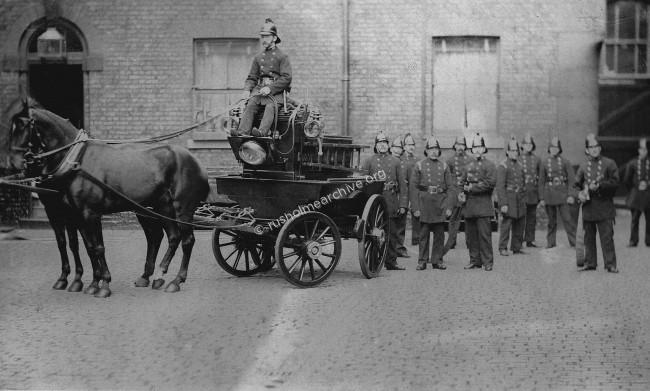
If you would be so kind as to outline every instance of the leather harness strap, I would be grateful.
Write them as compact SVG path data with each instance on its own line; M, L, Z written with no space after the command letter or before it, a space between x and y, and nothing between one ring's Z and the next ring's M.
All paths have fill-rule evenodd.
M196 228L211 229L217 228L220 229L227 229L240 228L250 226L250 224L246 223L228 226L220 226L199 224L182 221L165 216L143 206L138 203L119 191L108 185L81 167L78 166L72 169L77 172L82 176L95 184L104 190L109 192L132 206L134 210L147 217L191 226Z

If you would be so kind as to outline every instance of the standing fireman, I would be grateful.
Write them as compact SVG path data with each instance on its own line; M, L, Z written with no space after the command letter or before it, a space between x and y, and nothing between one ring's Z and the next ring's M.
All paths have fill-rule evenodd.
M500 228L499 251L500 255L504 256L508 256L508 241L510 240L510 248L513 254L523 254L522 247L524 223L526 214L526 190L524 184L524 178L525 176L522 164L519 161L519 146L517 140L513 137L508 144L506 150L507 159L500 163L497 169L496 189L499 207L502 216Z
M583 215L585 254L585 266L582 270L597 270L596 230L599 232L605 268L608 272L618 273L613 235L613 225L615 217L615 209L613 201L613 197L618 185L619 180L617 167L614 161L601 155L601 147L596 138L593 134L589 134L585 141L587 160L580 165L576 174L576 180L573 190L578 195L578 199L583 203Z
M400 160L400 179L401 183L399 184L400 190L399 197L401 205L402 198L408 199L408 182L404 175L405 171L403 165L402 158L404 154L404 146L402 137L398 136L394 138L390 148L390 154ZM397 249L397 256L408 258L408 252L404 244L407 219L406 213L400 213L396 220L396 224L395 231L398 238Z
M625 185L629 188L629 193L627 199L627 205L631 211L632 217L630 236L629 247L636 247L639 240L639 221L642 214L645 213L646 224L645 237L645 245L650 247L650 226L648 222L650 211L650 190L647 188L650 181L650 160L648 157L647 140L644 138L639 140L639 156L627 163L625 172L624 181Z
M386 269L391 270L405 270L397 264L397 252L396 248L398 240L395 230L396 222L398 215L405 213L405 209L399 207L400 177L400 163L399 159L389 154L389 140L383 132L379 132L375 139L374 150L375 154L369 157L362 163L361 170L364 174L373 175L383 171L385 175L384 189L382 194L386 201L387 205L387 211L389 215L389 232L388 253L385 265Z
M534 153L536 146L534 140L529 133L523 138L522 145L523 154L521 160L524 170L525 176L526 198L526 211L524 237L527 247L537 247L535 243L535 234L537 206L539 202L538 190L538 183L540 176L541 159Z
M468 163L462 178L463 192L458 195L458 199L461 203L465 203L465 230L469 250L470 262L464 269L471 269L484 267L486 271L491 271L493 267L493 252L490 220L494 213L494 208L492 200L492 194L496 184L496 168L494 163L484 157L487 152L485 140L477 133L471 143L471 151L475 158Z
M271 19L266 20L260 31L260 39L264 50L255 56L248 76L245 82L243 98L248 100L247 104L237 131L238 135L250 135L252 130L255 115L262 105L264 108L264 114L257 131L252 135L259 136L269 136L277 109L277 103L283 102L283 93L290 90L292 78L292 71L288 56L276 47L281 41L277 33L277 28Z
M454 155L446 160L454 181L454 190L455 194L460 194L463 190L463 186L462 179L467 162L472 158L466 154L467 145L465 137L458 136L455 140L453 147L454 151ZM450 249L454 249L456 245L457 235L463 214L462 212L454 215L449 222L449 235L446 246ZM452 201L452 207L461 207L461 206L457 198Z
M444 222L451 214L450 201L454 198L453 187L453 180L449 168L446 163L440 160L441 150L438 140L430 136L425 147L425 158L416 163L413 168L410 183L411 204L415 215L420 218L419 253L417 270L426 270L426 263L430 261L433 269L446 270L443 260L444 236ZM430 250L430 232L433 232L433 243L431 253L431 258L429 258Z
M401 159L401 165L403 173L402 178L406 183L401 184L400 189L408 191L410 186L408 182L410 179L414 165L416 164L418 160L414 155L416 145L414 139L410 133L406 133L403 138L404 148L404 153ZM418 245L419 229L419 218L414 216L412 207L410 204L407 208L411 214L411 245ZM410 202L410 196L405 198Z
M575 177L574 170L570 162L565 158L561 156L562 152L561 144L558 137L553 137L550 142L548 149L549 156L541 167L539 185L539 192L540 204L545 207L548 220L547 225L547 243L546 248L551 248L556 247L557 218L558 212L561 218L571 247L575 247L576 233L576 223L570 212L570 205L574 205L575 201L574 197L569 195L569 189L574 188Z

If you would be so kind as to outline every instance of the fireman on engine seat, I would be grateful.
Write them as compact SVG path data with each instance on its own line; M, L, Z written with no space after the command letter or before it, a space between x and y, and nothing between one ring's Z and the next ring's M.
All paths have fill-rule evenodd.
M292 78L292 72L289 57L276 46L282 41L277 34L277 27L270 18L266 20L259 33L263 51L255 56L244 87L243 98L248 100L240 124L235 134L240 135L269 136L278 109L277 105L283 101L283 93L290 90ZM253 124L254 118L261 106L264 106L264 113L258 129L253 132Z

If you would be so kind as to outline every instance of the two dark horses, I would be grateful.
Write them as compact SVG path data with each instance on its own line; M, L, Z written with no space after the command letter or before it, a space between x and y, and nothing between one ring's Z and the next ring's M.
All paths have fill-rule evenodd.
M77 139L80 131L68 121L40 107L31 100L23 101L22 110L12 118L8 145L11 167L44 177L40 186L59 191L60 195L41 196L56 235L62 262L62 275L54 286L55 289L65 289L70 268L67 256L64 232L67 226L73 255L77 228L81 234L93 267L93 280L84 292L100 297L109 297L111 277L106 261L101 222L101 215L134 209L134 205L109 189L113 189L139 204L150 208L158 214L186 223L191 223L195 208L206 198L209 191L207 175L194 156L182 147L171 145L144 146L139 144L122 144L114 145L99 141ZM137 215L148 243L144 272L135 282L136 286L144 287L149 285L164 232L168 238L168 248L160 264L161 273L165 275L179 244L182 248L183 255L178 275L166 286L166 291L175 292L186 279L191 252L195 241L191 225ZM81 277L83 272L77 251L75 255L76 276L69 290L78 291L82 288ZM151 285L158 290L165 282L160 277Z

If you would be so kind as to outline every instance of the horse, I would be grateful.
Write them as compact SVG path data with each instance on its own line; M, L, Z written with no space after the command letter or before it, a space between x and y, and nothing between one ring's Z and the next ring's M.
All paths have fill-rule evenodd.
M57 290L63 290L67 287L69 292L80 292L83 288L82 278L83 270L79 253L78 231L70 217L70 211L68 206L64 203L61 195L42 193L39 197L47 216L49 222L54 232L60 255L62 273L53 286ZM7 130L0 134L1 159L0 168L14 174L17 170L10 170L7 138L10 134L8 126L3 125L23 109L23 100L17 99L10 103L1 115L2 121L0 125ZM75 262L75 277L69 288L67 278L71 272L67 249L68 243ZM25 175L30 177L39 175L39 168L32 166L26 166ZM44 108L36 101L28 97L29 105L39 108ZM68 237L68 242L66 241L66 232Z
M195 208L208 197L209 189L207 174L198 161L187 149L176 145L111 144L101 141L89 139L68 121L24 99L22 111L12 117L12 125L8 142L11 166L19 170L30 164L41 167L42 186L61 192L64 203L68 206L69 216L81 234L93 267L93 280L84 292L101 298L110 297L111 275L106 262L101 223L101 215L125 211L142 211L141 207L146 207L165 219L138 214L138 220L144 231L147 242L147 250L143 274L134 282L137 287L147 287L155 267L155 262L164 232L168 239L168 248L160 263L161 276L153 281L152 288L159 289L164 285L164 276L179 245L184 253L178 273L164 290L168 292L177 292L186 280L192 250L195 240L191 223Z

